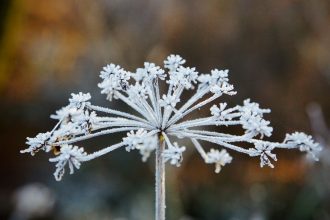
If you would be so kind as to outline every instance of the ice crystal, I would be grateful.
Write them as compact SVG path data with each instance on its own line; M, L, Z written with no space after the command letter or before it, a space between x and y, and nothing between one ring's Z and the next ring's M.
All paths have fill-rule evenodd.
M227 103L213 103L220 97L224 95L235 95L234 87L229 81L228 75L229 71L214 69L209 73L199 74L194 67L184 67L185 60L178 55L170 55L164 62L165 70L153 63L144 63L144 67L138 69L134 72L127 71L115 64L110 64L104 67L100 73L101 82L97 85L110 101L114 98L120 100L129 106L136 114L130 113L93 105L90 101L91 97L89 93L72 94L68 105L57 111L51 118L59 121L51 132L38 134L35 138L27 138L28 148L20 152L33 154L41 150L48 152L52 150L57 156L49 160L56 163L56 170L54 174L57 180L61 180L67 165L71 174L84 162L91 160L122 147L129 151L138 150L144 162L162 143L165 143L165 148L162 154L163 159L173 165L180 166L183 160L183 154L186 148L180 144L180 139L184 138L191 141L184 144L189 147L194 146L207 164L214 164L216 174L227 164L231 163L232 158L227 150L239 152L252 157L260 157L260 167L267 165L274 168L272 161L277 161L276 155L272 152L278 148L299 149L315 156L320 147L308 136L303 133L288 134L283 142L270 142L262 139L271 136L273 129L268 121L262 117L271 110L259 108L259 104L246 99L243 104L229 107ZM84 149L71 144L102 135L107 135L126 131L127 135L121 142L111 145L93 153L86 153ZM187 115L211 104L210 116L186 120ZM241 127L244 131L241 135L218 132L216 127L231 126ZM219 149L211 149L207 154L200 142L209 142L219 146ZM182 95L187 89L191 95L189 99L183 100ZM167 84L167 91L162 92L160 83ZM254 147L241 147L244 142ZM206 126L211 129L206 131Z

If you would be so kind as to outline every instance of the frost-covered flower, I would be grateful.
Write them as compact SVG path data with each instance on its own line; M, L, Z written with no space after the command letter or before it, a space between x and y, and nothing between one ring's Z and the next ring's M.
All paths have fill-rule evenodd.
M168 81L167 82L175 88L176 87L181 86L185 88L185 89L189 89L193 88L193 84L194 84L197 82L198 74L195 70L195 68L191 68L187 67L179 66L176 71L172 72Z
M262 138L264 135L268 137L271 136L273 129L273 128L269 126L270 122L265 120L260 116L259 115L255 116L248 113L245 113L245 114L241 116L242 126L246 131L246 133L253 134L253 136L260 134Z
M72 121L72 117L73 118L78 115L80 115L83 111L83 110L73 106L69 105L68 105L56 111L56 113L50 116L53 119L60 120L64 123L68 123Z
M159 102L159 103L161 107L169 106L173 108L175 107L178 102L180 102L180 99L174 95L167 95L163 94L162 98Z
M69 99L70 104L75 107L78 108L84 108L86 104L90 104L90 102L88 102L91 98L90 92L85 94L81 92L77 93L79 94L76 94L72 93L71 96L73 97Z
M207 158L206 156L205 162L209 164L214 163L216 168L215 167L215 172L218 173L222 170L220 169L227 164L231 163L232 159L232 158L229 154L225 149L222 149L221 151L213 149L211 149L210 152L207 153Z
M248 113L254 116L256 116L258 115L262 117L264 113L269 113L272 111L269 109L262 109L260 108L258 103L252 102L251 103L250 99L245 99L242 106L239 106L239 111L243 113Z
M49 146L48 142L51 136L51 132L47 132L45 133L39 133L36 137L32 138L28 137L26 143L26 144L30 146L27 149L19 151L22 153L30 153L33 157L38 151L43 150L47 152L50 150L50 146Z
M159 79L164 80L166 76L164 73L166 71L162 70L159 66L157 66L153 63L144 62L144 68L138 68L133 76L134 77L136 81L147 81L159 78Z
M135 132L132 129L131 131L127 133L127 137L124 137L123 140L126 146L126 151L130 151L138 148L138 145L143 144L143 142L147 137L147 132L145 129L141 128Z
M144 142L140 144L135 148L140 151L139 152L142 157L142 161L145 162L147 161L150 156L152 152L156 150L158 142L157 138L158 137L154 135L147 138L143 141Z
M90 101L90 94L72 94L68 105L57 111L51 117L58 121L56 125L50 132L39 134L34 138L27 138L28 148L20 152L34 154L40 150L48 153L51 149L58 156L49 160L56 163L55 176L57 180L61 179L64 173L64 167L68 164L71 173L83 162L97 158L119 148L124 148L128 151L139 151L143 161L147 160L152 152L156 151L156 157L168 162L173 165L180 166L186 147L182 146L181 139L192 142L187 147L194 146L206 163L216 165L216 172L220 172L221 168L233 160L227 151L235 151L252 157L259 156L261 161L260 165L273 167L271 160L277 161L274 152L278 148L297 149L312 154L319 149L318 145L308 136L302 133L295 133L287 136L283 143L278 143L260 140L264 136L271 136L273 129L268 121L262 117L271 110L260 108L258 104L247 99L240 105L232 107L225 103L215 101L224 95L235 95L234 87L229 81L229 70L212 69L209 73L199 74L195 68L183 66L186 60L177 55L170 55L164 62L165 70L155 64L146 62L142 68L138 68L135 72L130 72L114 64L109 64L102 69L100 75L101 81L98 85L101 89L101 93L106 95L108 100L115 98L120 100L135 112L135 114L104 107L93 105ZM71 144L102 135L110 135L121 132L125 137L119 142L92 153L85 153L83 149ZM211 115L193 119L186 117L192 113L206 107L210 108ZM217 127L224 128L229 126L244 129L239 135L215 131ZM206 142L218 145L221 150L213 149L207 154L201 144ZM187 99L182 94L186 91L191 96Z
M183 65L186 62L181 56L177 55L171 55L169 56L168 56L166 60L164 62L164 67L168 69L169 69L170 73L171 72L175 71L178 67Z
M251 134L254 136L260 134L262 139L263 135L268 137L272 135L273 128L269 126L270 122L262 118L264 113L268 113L271 111L268 109L263 109L259 108L259 104L252 102L251 104L250 99L246 99L244 102L243 106L239 106L238 108L241 113L241 115L242 127L247 131L245 132Z
M111 78L109 77L112 75L121 75L122 70L123 71L119 65L111 64L108 65L102 68L104 69L100 72L100 78L105 79Z
M165 150L164 151L162 155L163 155L165 162L170 161L170 162L172 165L176 165L178 167L180 166L183 159L183 153L186 149L186 147L184 146L180 147L177 142L174 142L173 145L171 145Z
M231 96L236 94L236 91L233 91L234 88L233 85L227 84L220 84L222 85L215 84L217 85L213 85L210 90L213 93L219 95L219 96L223 94L230 95L231 95Z
M61 180L65 172L65 167L68 163L70 174L74 174L74 168L79 169L82 161L84 160L84 158L87 154L84 150L83 148L79 148L79 147L66 144L64 144L63 146L62 144L60 151L60 155L54 158L50 158L49 161L52 162L57 162L56 166L56 170L54 174L55 178L57 181Z
M215 119L220 121L231 120L232 116L230 113L231 113L231 110L225 110L226 106L227 108L227 103L220 103L218 108L217 105L214 105L210 108L211 114L212 115L216 118Z
M135 85L131 85L128 89L128 93L130 97L130 99L145 99L145 101L148 97L148 92L145 84L143 83L136 82L136 84Z
M260 167L267 165L272 168L274 168L274 166L271 162L269 158L270 158L275 161L277 161L276 155L271 152L274 148L275 146L272 144L265 142L256 142L255 144L255 148L251 148L250 151L249 155L253 157L258 156L260 156Z
M300 151L305 152L307 152L314 160L318 160L317 156L316 156L321 149L320 145L317 143L315 143L311 136L301 132L295 132L291 134L287 134L285 139L284 142L295 147L298 146Z
M229 69L228 71L228 69L224 70L213 69L215 70L211 70L211 77L213 82L212 82L213 84L222 83L227 83L229 81L228 76Z
M123 69L118 65L110 64L106 66L105 66L101 72L100 71L100 76L103 80L102 82L98 84L98 87L102 89L101 92L103 94L107 94L107 99L111 101L113 97L114 98L118 98L116 96L116 92L119 91L124 91L126 90L128 86L128 82L131 76L131 73Z
M156 149L157 145L157 139L155 135L151 135L154 133L148 134L145 129L141 128L135 132L132 130L126 134L128 136L123 138L123 141L126 146L126 151L130 152L130 151L135 149L139 150L141 155L142 155L142 161L146 161L149 157L151 153L152 152Z

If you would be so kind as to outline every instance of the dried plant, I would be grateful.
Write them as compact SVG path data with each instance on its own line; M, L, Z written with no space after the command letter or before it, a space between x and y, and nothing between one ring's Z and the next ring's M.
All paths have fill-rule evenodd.
M68 104L50 117L59 121L50 132L38 134L35 138L27 138L26 144L30 146L21 152L34 154L41 150L48 152L53 151L57 157L49 159L56 164L56 170L54 174L56 180L62 180L67 164L71 174L80 167L81 163L94 159L124 146L127 151L138 150L142 156L142 160L146 161L154 150L156 154L156 220L165 220L165 162L178 166L182 163L183 153L187 148L172 140L188 138L207 164L215 164L215 172L219 173L223 166L232 162L232 158L226 149L236 151L252 157L259 157L261 168L266 165L273 168L273 161L277 160L274 150L277 148L298 149L312 155L317 161L316 153L321 148L307 134L296 132L292 134L287 134L283 142L273 142L262 140L264 136L271 136L273 129L268 121L263 119L263 115L271 110L260 108L258 104L247 99L243 104L229 108L225 102L210 107L211 115L190 120L182 120L189 114L213 102L223 95L235 95L234 87L228 81L228 70L213 69L210 74L198 74L195 68L184 67L185 60L177 55L170 55L164 62L164 66L167 72L154 64L145 62L143 68L138 68L134 73L124 70L120 66L112 64L105 66L99 75L103 81L97 85L101 88L101 93L106 95L108 100L120 99L140 115L135 115L110 108L99 107L90 103L91 97L89 93L72 94ZM84 149L72 144L77 142L102 135L108 135L119 132L128 132L121 142L111 145L93 153L86 153ZM239 126L244 130L244 134L238 135L217 132L212 129L206 131L206 126ZM219 146L219 149L211 149L206 153L200 142L210 142ZM159 84L162 80L169 86L166 92L161 94ZM182 94L186 89L193 95L187 100L181 100ZM250 148L239 146L243 142L250 144Z

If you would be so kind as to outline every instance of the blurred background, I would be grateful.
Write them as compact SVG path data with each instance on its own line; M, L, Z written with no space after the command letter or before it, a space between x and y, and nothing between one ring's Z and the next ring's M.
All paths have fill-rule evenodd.
M71 92L91 92L95 104L110 106L97 87L99 70L106 64L112 62L133 71L147 60L160 65L169 53L179 54L185 58L188 66L194 66L201 72L206 72L214 68L229 68L231 82L235 85L238 95L224 100L232 105L239 104L248 97L273 111L266 119L271 120L274 130L271 140L282 140L287 132L302 131L315 135L325 148L319 163L310 163L302 153L284 151L277 151L278 161L273 168L260 168L258 159L233 153L234 161L216 176L213 166L206 165L194 150L185 154L183 165L179 168L167 167L167 219L193 220L244 219L258 220L271 219L330 219L330 146L330 133L326 125L330 125L330 0L280 0L274 1L252 0L236 0L232 1L214 0L155 1L103 0L94 1L82 0L62 0L52 1L30 0L2 0L0 6L0 133L2 158L0 162L0 219L90 219L141 220L154 219L154 186L153 159L146 163L142 163L138 152L127 153L123 150L118 150L104 157L85 164L74 176L67 175L62 182L56 182L53 177L54 165L48 162L49 155L41 153L34 157L19 154L19 150L25 148L25 138L50 130L55 123L48 116L65 104ZM118 137L110 136L81 144L86 150L93 151L93 147L105 146ZM200 110L207 115L209 108Z

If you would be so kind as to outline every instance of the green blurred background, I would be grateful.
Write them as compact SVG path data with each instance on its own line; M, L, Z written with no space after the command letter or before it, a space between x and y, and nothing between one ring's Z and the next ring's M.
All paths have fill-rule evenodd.
M53 177L54 165L48 162L49 155L41 154L35 157L19 154L19 150L24 148L25 138L34 136L39 132L50 130L55 123L48 116L65 104L71 92L91 92L95 104L110 106L97 87L99 70L106 64L112 62L133 71L147 60L161 65L166 56L172 53L179 54L187 60L187 65L194 66L201 72L206 72L213 68L229 68L231 82L235 85L238 95L225 101L233 106L248 97L273 111L268 117L275 130L271 140L282 140L285 133L297 130L312 133L310 122L306 113L306 107L310 102L319 103L323 110L325 119L330 125L330 0L279 0L275 1L253 0L211 0L155 1L103 0L94 1L82 0L2 0L0 7L0 133L2 157L0 161L0 219L87 219L144 220L153 219L154 188L153 159L143 164L137 152L127 153L123 150L116 151L107 156L85 164L75 175L65 177L62 182L56 182ZM185 154L183 164L179 169L167 166L167 219L193 220L244 219L258 220L269 219L330 219L330 163L326 159L312 165L299 153L283 151L277 152L278 160L274 169L260 168L258 158L250 158L233 153L234 161L216 176L213 166L206 165L194 150ZM82 144L87 150L113 143L116 135L86 142ZM27 207L38 202L40 197L46 200L48 207ZM200 111L206 114L209 110L205 108ZM28 206L22 202L26 198Z

